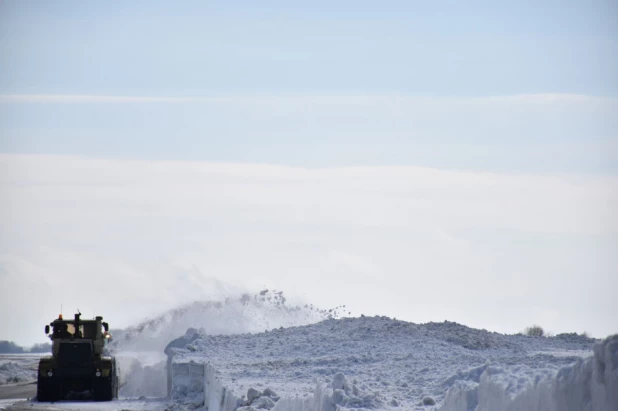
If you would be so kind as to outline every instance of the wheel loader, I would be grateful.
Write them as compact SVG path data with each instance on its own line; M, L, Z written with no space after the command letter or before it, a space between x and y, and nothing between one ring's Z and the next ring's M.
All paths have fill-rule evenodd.
M111 340L108 323L102 321L102 317L98 316L93 320L82 320L80 312L69 320L62 319L62 315L45 327L45 332L52 341L52 355L41 358L39 362L37 382L37 400L43 402L58 401L73 395L81 399L92 399L96 401L109 401L117 397L118 389L118 373L115 358L106 355L105 348L106 343Z

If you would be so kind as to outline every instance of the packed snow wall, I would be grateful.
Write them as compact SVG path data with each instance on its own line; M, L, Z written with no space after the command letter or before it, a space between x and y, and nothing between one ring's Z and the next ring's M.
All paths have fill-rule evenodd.
M218 376L218 371L208 364L202 364L192 360L180 359L174 359L171 363L172 388L171 397L175 403L191 408L199 408L205 406L208 411L227 411L265 409L269 409L273 411L334 411L342 407L364 409L379 409L381 404L376 403L375 396L360 394L353 385L349 384L344 374L338 373L331 384L327 385L318 383L312 395L299 398L281 398L268 388L262 391L258 391L250 388L246 396L237 394L223 384ZM399 404L388 404L394 406Z
M346 377L343 373L339 372L333 377L333 381L329 384L318 383L312 395L301 397L289 398L282 398L275 404L271 411L334 411L348 409L354 410L369 409L393 409L399 407L399 403L394 400L387 406L377 398L374 394L368 393L363 393L353 384L349 383Z
M235 411L241 403L241 399L235 396L233 392L225 387L217 377L217 372L214 368L207 364L204 367L204 382L205 404L209 411Z
M168 372L171 378L171 389L170 396L173 401L180 404L195 407L200 407L204 405L205 401L205 368L204 364L198 363L191 361L178 360L173 359L168 365L169 367Z
M441 411L492 411L496 410L511 411L601 411L618 410L618 335L614 335L594 345L593 356L578 360L575 364L560 369L556 375L538 374L529 375L516 367L505 368L498 366L489 366L481 375L478 384L470 381L456 381L447 393Z
M241 399L235 396L233 392L223 385L217 375L217 371L209 365L186 359L178 358L171 361L170 373L172 385L170 397L176 403L193 408L198 408L206 405L209 411L235 411L241 404Z

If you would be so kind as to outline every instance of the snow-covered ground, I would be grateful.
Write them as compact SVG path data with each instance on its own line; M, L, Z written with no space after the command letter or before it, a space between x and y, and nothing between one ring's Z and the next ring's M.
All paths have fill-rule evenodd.
M70 401L64 401L52 403L39 403L34 401L13 400L0 400L0 410L15 411L50 411L69 410L92 411L165 411L172 407L167 401L155 399L130 399L116 400L108 402Z
M174 337L186 334L175 342L174 366L178 366L173 385L177 408L194 407L203 403L212 411L250 406L280 410L326 410L335 403L342 409L433 409L446 411L473 410L534 410L530 401L541 404L538 409L562 410L555 407L558 392L574 384L585 392L586 380L592 378L593 369L616 353L616 343L606 344L607 355L592 356L595 340L575 334L564 334L549 338L541 338L493 333L448 322L419 325L382 317L340 318L345 311L343 306L330 310L321 310L309 305L292 305L277 291L265 291L254 295L241 295L220 300L194 303L142 323L118 334L115 343L117 354L147 350L158 353L133 365L134 373L125 371L127 384L122 392L127 396L160 395L163 389L163 362L156 363L163 347ZM581 397L571 401L574 410L603 410L603 408L583 408ZM618 359L607 367L614 373L618 372ZM606 385L618 392L615 378ZM206 364L201 371L195 364ZM551 402L543 408L542 401Z
M108 404L58 403L56 409L121 409L182 410L199 408L211 411L253 411L260 409L287 411L384 410L492 411L618 411L618 335L601 342L576 334L561 334L550 338L500 334L471 328L451 322L416 324L383 317L340 318L344 308L321 310L309 305L292 305L279 292L266 291L250 296L245 294L216 301L193 303L115 333L112 349L120 364L121 380L120 400ZM33 379L38 356L0 356L0 369L5 380ZM146 399L166 396L167 391L167 358L163 351L168 346L173 402ZM29 403L23 409L48 409L46 404Z
M316 406L316 397L342 409L473 410L482 402L481 396L514 398L536 388L550 390L552 382L560 372L562 376L574 373L565 369L591 355L595 340L574 334L564 334L549 338L506 335L473 329L450 322L417 325L384 317L331 319L313 325L276 329L266 333L231 335L200 335L175 355L178 363L194 362L207 364L207 375L210 371L231 398L227 400L247 411L258 408L282 410L303 409L328 410ZM192 402L195 393L191 391L191 384L180 384L174 395L178 401ZM618 340L612 355L618 356ZM507 400L502 400L502 406L508 407ZM193 384L194 389L200 392L200 386Z

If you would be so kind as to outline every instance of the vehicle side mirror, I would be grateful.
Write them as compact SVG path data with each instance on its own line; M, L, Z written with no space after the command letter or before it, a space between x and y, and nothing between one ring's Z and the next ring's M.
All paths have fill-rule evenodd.
M105 331L107 332L109 331L109 327L107 322L104 322L102 323Z
M46 336L48 333L49 335L50 329L49 325L46 325L45 328L45 332Z

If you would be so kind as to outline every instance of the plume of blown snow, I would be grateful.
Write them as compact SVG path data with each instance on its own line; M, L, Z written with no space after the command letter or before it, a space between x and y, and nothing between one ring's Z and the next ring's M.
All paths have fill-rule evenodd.
M205 301L198 301L167 311L160 315L144 320L138 324L123 330L112 330L114 338L109 347L116 357L119 363L121 385L120 394L124 397L161 397L166 395L165 357L164 350L168 343L186 333L189 328L205 335L240 334L261 332L275 328L305 325L318 322L328 318L339 318L343 312L344 306L328 309L321 309L310 304L290 304L281 291L271 290L263 290L256 294L223 292Z
M158 316L147 319L136 325L123 330L114 331L114 341L110 347L114 352L129 351L153 351L162 353L166 345L173 339L185 334L187 329L194 328L201 334L209 335L254 333L278 328L312 324L328 318L337 318L342 315L345 305L329 309L321 309L310 304L290 304L282 292L274 290L263 290L255 294L242 293L201 301L197 301L168 311Z

